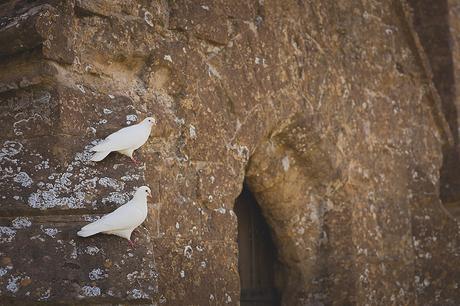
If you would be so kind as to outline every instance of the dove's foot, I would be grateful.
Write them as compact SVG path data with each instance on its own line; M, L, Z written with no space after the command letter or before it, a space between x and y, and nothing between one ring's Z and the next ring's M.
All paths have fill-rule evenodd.
M136 159L133 157L131 159L137 167L138 166L140 165L140 162Z
M132 248L136 247L135 246L134 242L132 240L128 240L129 243L131 247Z

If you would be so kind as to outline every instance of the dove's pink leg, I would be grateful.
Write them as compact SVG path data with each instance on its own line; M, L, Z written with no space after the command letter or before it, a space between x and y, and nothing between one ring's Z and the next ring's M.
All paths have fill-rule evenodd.
M138 160L133 157L131 159L138 167L139 165L140 164Z
M128 240L131 247L134 248L135 246L133 241L132 240Z

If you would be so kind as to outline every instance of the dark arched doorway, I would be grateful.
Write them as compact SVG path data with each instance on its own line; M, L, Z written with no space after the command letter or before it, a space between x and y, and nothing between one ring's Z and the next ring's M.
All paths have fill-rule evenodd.
M241 287L241 293L240 302L242 306L257 306L280 305L280 296L278 291L275 286L275 272L277 264L276 253L276 249L271 237L270 230L255 199L250 192L248 188L244 186L243 191L236 201L234 210L238 218L238 223L239 271Z

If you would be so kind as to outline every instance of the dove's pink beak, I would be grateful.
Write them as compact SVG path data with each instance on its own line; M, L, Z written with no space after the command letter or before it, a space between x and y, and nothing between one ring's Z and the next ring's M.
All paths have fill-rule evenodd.
M147 196L147 199L152 200L153 200L153 198L150 192Z

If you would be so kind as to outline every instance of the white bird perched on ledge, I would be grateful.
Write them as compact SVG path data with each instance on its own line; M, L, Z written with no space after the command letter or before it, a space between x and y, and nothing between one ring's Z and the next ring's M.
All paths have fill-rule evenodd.
M103 141L90 149L90 151L97 152L89 159L92 161L101 161L109 154L114 151L118 152L129 157L137 164L137 160L133 156L133 152L145 144L151 132L151 128L155 123L155 119L152 117L148 117L138 124L123 128L110 135Z
M78 236L85 237L91 236L99 233L116 235L126 239L130 242L131 246L133 246L133 242L131 240L131 235L134 229L140 225L145 221L148 212L147 203L147 197L151 197L151 192L150 188L146 186L142 186L137 189L132 199L112 212L104 216L98 220L83 227L77 234Z

